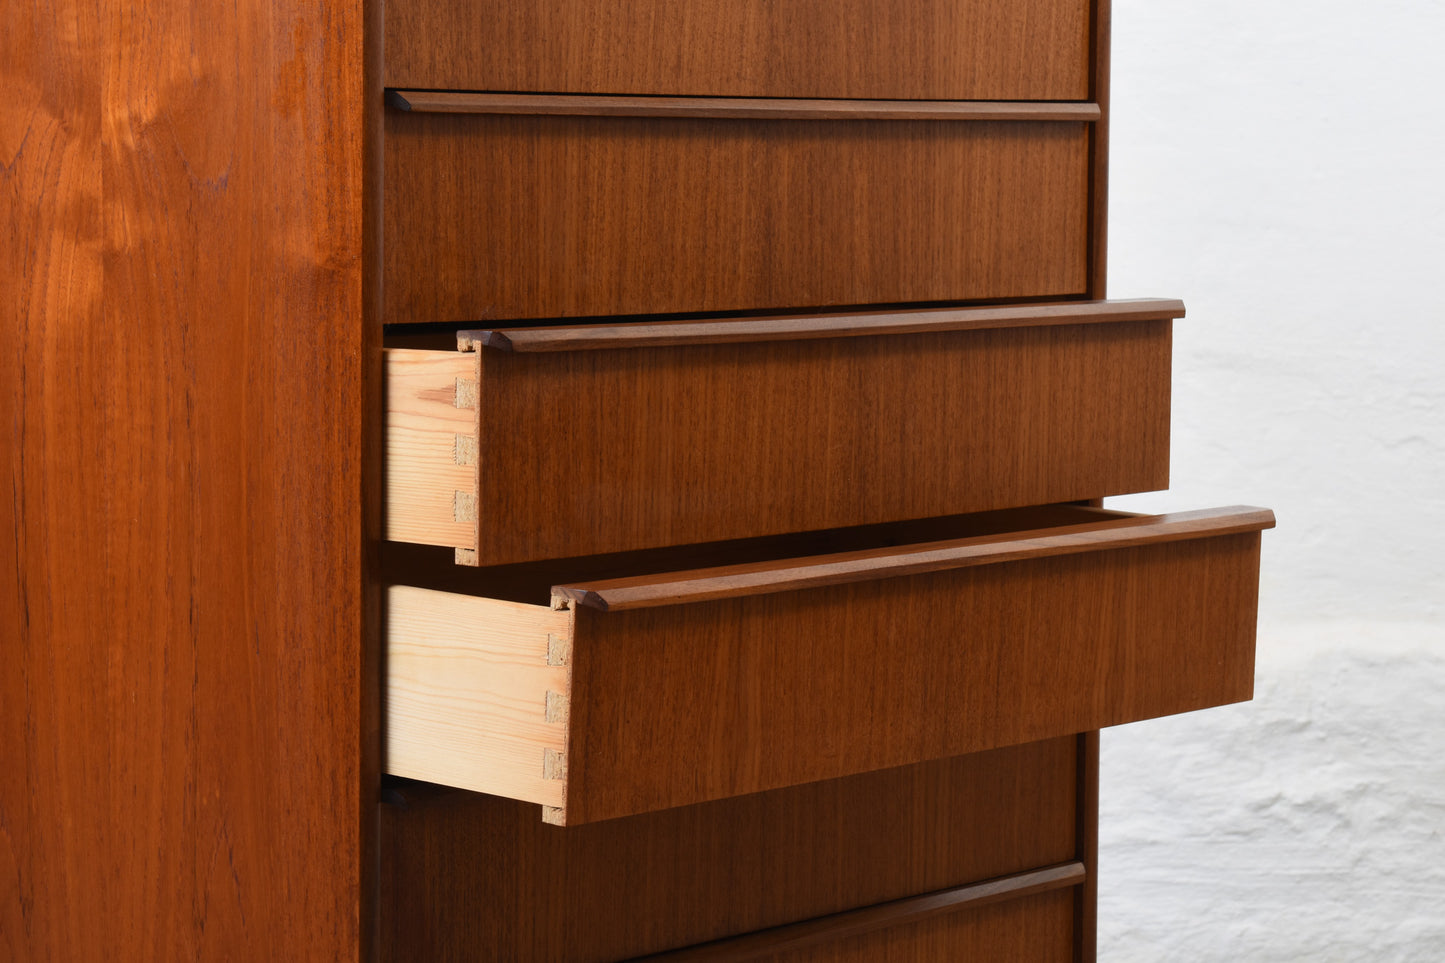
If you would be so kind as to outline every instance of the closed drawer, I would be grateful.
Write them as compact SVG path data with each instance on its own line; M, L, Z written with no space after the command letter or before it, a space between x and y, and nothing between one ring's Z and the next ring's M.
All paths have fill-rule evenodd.
M1034 963L1070 963L1088 954L1089 948L1076 948L1078 910L1073 893L1063 890L953 913L942 913L919 922L763 955L733 958L739 963L862 963L933 963L944 960L1004 960ZM720 963L728 957L699 954L658 959L655 963Z
M387 594L387 770L393 774L540 803L550 822L583 823L984 750L1250 698L1252 690L1260 531L1273 525L1271 512L1240 508L1157 516L1133 516L1073 505L989 516L986 525L1014 529L996 534L619 578L588 560L537 568L518 581L493 574L467 590L496 592L496 598L396 585ZM931 522L937 535L968 521ZM630 559L631 571L659 571L645 560ZM886 533L869 532L873 544L889 544Z
M929 894L828 918L638 959L632 963L922 963L952 960L1002 960L1032 963L1073 963L1093 947L1075 946L1081 934L1075 920L1080 907L1069 884L1078 885L1084 872L1078 863L958 890ZM1006 887L1022 884L1026 895L1016 895Z
M598 93L925 99L1077 100L1088 98L1090 6L1086 0L717 0L661 3L650 0L546 0L524 3L478 3L461 0L388 0L385 11L385 74L387 86L487 90L563 90Z
M453 547L463 562L486 565L896 521L1167 488L1171 323L1184 307L1166 299L700 322L508 329L465 333L462 351L397 348L387 351L386 535L392 540Z
M536 807L497 797L407 784L389 791L380 828L379 958L386 963L523 960L539 963L605 963L712 942L734 953L798 944L798 928L836 940L840 923L856 933L859 911L872 918L878 903L895 904L881 924L895 929L912 916L909 897L928 893L931 907L950 913L969 910L980 887L1018 893L1019 874L1074 861L1079 851L1080 781L1092 782L1078 763L1079 739L1057 739L559 830L538 821ZM769 929L774 938L740 948L732 937Z
M850 305L1081 296L1087 289L1090 123L1082 120L838 120L838 107L824 105L806 119L686 116L588 116L387 111L385 149L384 320L392 324L813 308ZM1086 105L1059 105L1061 118L1095 116ZM502 110L495 97L465 109Z

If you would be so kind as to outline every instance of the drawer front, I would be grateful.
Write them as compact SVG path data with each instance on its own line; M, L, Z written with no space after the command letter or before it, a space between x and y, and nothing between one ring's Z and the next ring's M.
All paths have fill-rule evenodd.
M387 111L383 311L388 324L747 310L1081 295L1087 287L1089 123L1073 121L780 120L436 114Z
M1164 488L1168 482L1171 317L1183 313L1178 302L1156 301L853 316L852 336L771 341L815 322L830 336L846 329L850 317L487 332L474 352L389 350L387 537L461 549L467 561L488 565L923 518ZM746 339L725 343L686 340L713 330ZM456 408L458 382L476 385L463 391L464 410ZM967 324L1023 325L948 330Z
M1088 97L1089 4L1084 0L728 0L659 3L652 0L541 0L525 3L477 3L460 0L388 0L385 12L386 86L516 91L557 90L597 93L920 99L1079 100Z
M635 963L935 963L958 960L978 960L993 963L1073 963L1079 958L1075 952L1077 904L1071 890L1063 889L985 906L938 913L920 921L883 928L868 927L862 933L829 939L820 934L800 948L775 952L739 953L726 946L652 956Z
M388 769L395 774L541 803L552 822L582 823L989 749L1251 698L1260 530L1274 524L1269 512L1244 508L1139 518L1080 508L1061 525L1029 532L555 587L550 607L395 585L388 601Z
M1071 861L1077 854L1078 739L1066 738L560 830L539 822L535 807L491 796L457 792L426 799L426 786L404 793L404 804L383 806L380 958L391 963L425 960L525 960L554 963L609 963L829 916Z

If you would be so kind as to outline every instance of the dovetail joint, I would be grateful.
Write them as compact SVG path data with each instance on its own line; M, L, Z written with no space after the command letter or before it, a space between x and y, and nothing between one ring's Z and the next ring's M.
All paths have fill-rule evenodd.
M477 381L469 379L457 378L455 384L455 407L459 409L474 409L478 407L479 401L479 386Z
M561 826L565 825L565 811L562 807L544 806L542 808L542 819L545 824Z
M570 700L566 694L548 690L545 696L545 722L550 723L567 723L570 713Z
M454 564L465 566L478 566L478 550L458 547L454 549Z
M550 748L545 748L543 756L543 778L549 780L565 780L567 776L567 764L565 752Z
M478 459L478 441L474 435L464 434L455 434L454 458L456 465L467 466L476 464Z
M567 637L549 633L547 639L547 665L552 666L564 666L570 663L572 651L571 639Z
M475 522L477 518L477 499L474 492L456 491L454 495L454 519L459 522Z

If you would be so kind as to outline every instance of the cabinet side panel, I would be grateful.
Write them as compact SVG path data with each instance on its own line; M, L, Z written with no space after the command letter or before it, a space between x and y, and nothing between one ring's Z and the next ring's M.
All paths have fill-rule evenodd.
M107 496L97 468L106 444L103 424L93 407L98 387L119 381L102 362L114 339L104 328L100 160L102 63L90 55L101 28L93 7L5 1L0 3L0 88L5 92L0 118L0 345L0 660L0 898L0 961L84 957L100 944L91 917L99 901L93 859L106 845L107 743L104 728L106 597L111 591L99 570L82 585L77 582L103 555L105 511L83 501Z
M364 744L361 464L361 3L315 6L275 3L30 4L5 1L0 8L0 220L7 228L0 273L0 725L0 958L24 960L359 959L364 846L361 797L376 785Z

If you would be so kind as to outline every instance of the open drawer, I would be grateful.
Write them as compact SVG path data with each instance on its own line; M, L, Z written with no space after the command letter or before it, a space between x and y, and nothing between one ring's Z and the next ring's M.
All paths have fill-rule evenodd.
M1087 302L676 322L512 328L462 332L460 350L390 349L386 353L387 429L386 538L455 548L459 563L490 565L880 523L1092 498L1168 487L1171 320L1184 314L1178 300Z
M386 769L389 773L539 803L548 822L577 824L941 758L1251 698L1261 530L1275 524L1267 509L1233 508L1146 517L1063 505L926 523L945 540L888 545L901 533L880 529L835 535L831 554L778 558L804 541L690 550L692 560L723 562L719 566L606 579L610 566L657 572L669 556L567 562L488 573L469 584L457 573L450 587L495 593L489 597L395 585L387 593ZM757 551L768 560L731 565L743 551ZM546 588L549 573L565 581Z

